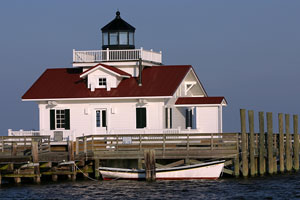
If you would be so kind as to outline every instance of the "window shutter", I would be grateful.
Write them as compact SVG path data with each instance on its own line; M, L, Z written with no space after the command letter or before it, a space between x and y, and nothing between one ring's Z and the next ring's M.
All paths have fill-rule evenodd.
M189 114L190 118L189 116L190 124L189 122L191 129L193 126L193 122L192 124L193 121L192 110L189 110Z
M55 110L50 110L50 130L55 130Z
M168 128L172 128L172 108L170 108L170 127Z
M190 127L189 126L189 112L187 108L186 110L186 128Z
M107 126L106 123L106 110L102 110L102 127L106 127Z
M146 108L136 108L136 128L145 128L147 126L146 119Z
M168 108L165 108L165 128L168 128Z
M70 109L65 109L65 128L66 130L70 130Z

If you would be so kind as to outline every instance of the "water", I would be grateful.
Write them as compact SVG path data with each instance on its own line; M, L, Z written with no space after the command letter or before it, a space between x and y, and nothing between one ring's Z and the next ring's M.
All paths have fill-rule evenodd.
M295 174L291 174L252 178L245 179L225 178L217 180L204 180L182 181L158 181L150 183L142 181L100 181L96 182L92 181L82 181L70 182L68 181L56 183L43 183L39 185L33 184L9 185L2 185L0 188L0 199L88 199L257 199L300 199L300 173Z

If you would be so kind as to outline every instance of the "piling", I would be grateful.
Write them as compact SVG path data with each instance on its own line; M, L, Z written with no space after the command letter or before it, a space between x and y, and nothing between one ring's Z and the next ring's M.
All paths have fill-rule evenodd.
M292 169L292 165L291 152L291 146L290 129L290 116L289 114L285 114L285 124L286 140L286 169L289 173Z
M242 152L242 175L245 177L249 176L248 175L248 170L249 172L248 165L248 158L247 141L246 124L246 110L244 109L240 109L241 128L242 142L241 140Z
M144 153L145 166L146 176L146 180L149 181L155 181L156 179L156 172L155 161L156 163L155 156L155 150L151 149L147 150L145 150Z
M12 144L11 155L13 156L17 156L17 143L13 142Z
M73 181L77 180L76 179L76 174L75 165L74 159L75 161L74 156L74 150L73 141L68 141L68 153L69 161L73 161L74 163L74 164L71 164L70 169L71 172L73 173L70 178Z
M293 142L294 146L293 148L294 150L294 170L297 171L299 170L299 143L298 126L298 115L293 115L293 127L294 133L293 131L294 135L294 144Z
M280 113L278 115L278 120L279 136L279 160L280 172L283 173L284 173L285 168L284 165L284 141L283 124L283 115L284 114Z
M249 110L248 113L249 126L250 140L249 148L250 156L250 174L251 176L255 176L256 174L254 151L255 150L254 137L254 114L253 110Z
M94 169L95 179L99 179L100 178L99 167L99 163L100 165L99 159L95 159L94 162Z
M39 163L38 148L38 142L36 141L32 141L32 157L33 163ZM40 171L39 164L38 166L34 166L34 173L35 175L34 182L39 183L40 183Z
M260 175L264 175L266 171L265 166L265 139L264 122L264 112L259 112L259 132L260 130L259 139L259 171Z
M274 170L273 172L273 123L272 114L271 112L267 112L267 136L268 152L268 172L269 174L273 174Z

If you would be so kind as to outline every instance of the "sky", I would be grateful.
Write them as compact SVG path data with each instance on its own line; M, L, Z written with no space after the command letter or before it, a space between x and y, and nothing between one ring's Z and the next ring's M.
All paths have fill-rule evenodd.
M101 48L101 28L113 19L117 10L121 11L121 17L136 28L135 37L136 48L152 49L163 52L163 64L172 65L188 64L192 65L209 96L224 96L228 102L228 106L223 109L223 132L235 132L240 131L240 124L239 113L241 108L255 111L255 118L257 122L258 111L273 112L274 124L276 125L277 113L300 114L299 104L300 100L300 27L299 23L300 15L300 1L256 0L249 1L237 0L217 0L195 1L157 0L147 1L133 0L125 1L105 0L101 1L57 0L48 1L30 0L25 1L3 0L0 3L0 65L1 69L0 86L1 95L0 102L0 135L7 135L7 129L38 130L38 107L36 102L22 102L21 97L47 68L72 67L72 50L92 50Z

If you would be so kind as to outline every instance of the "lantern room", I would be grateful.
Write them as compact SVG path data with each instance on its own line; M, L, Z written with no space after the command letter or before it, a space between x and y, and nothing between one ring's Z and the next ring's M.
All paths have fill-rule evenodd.
M106 25L101 29L102 33L102 48L103 50L107 49L107 48L111 50L126 49L135 49L134 40L134 36L135 28L129 24L120 17L120 12L118 11L117 10L115 19Z

